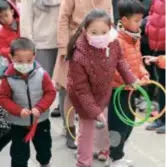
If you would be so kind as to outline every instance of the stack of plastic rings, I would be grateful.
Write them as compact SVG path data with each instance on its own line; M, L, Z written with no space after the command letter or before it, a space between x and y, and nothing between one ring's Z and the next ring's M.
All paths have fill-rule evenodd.
M133 121L127 117L127 116L123 110L122 111L122 107L120 101L121 92L124 90L125 86L126 85L124 85L120 86L120 87L116 89L113 99L113 103L115 111L120 120L124 123L130 126L138 126L143 124L147 121L148 121L149 118L151 114L151 102L148 95L147 94L145 90L141 87L137 85L135 86L136 90L140 91L140 92L144 97L147 103L147 108L145 118L144 118L141 120L137 122ZM119 110L118 108L119 106Z
M132 90L129 95L128 100L128 104L131 112L135 117L139 119L143 119L143 117L135 112L132 107L131 104L131 98L134 91L135 90ZM166 111L166 107L165 105L161 111L160 111L158 115L152 118L149 118L148 121L151 122L152 122L160 118ZM166 89L159 83L155 81L150 80L149 82L148 80L148 84L153 84L157 86L162 90L165 95L166 93Z
M145 117L142 116L136 113L133 109L131 105L131 99L132 95L135 90L132 90L129 95L128 100L128 104L132 114L137 118L141 120L137 122L136 122L129 119L123 110L121 105L120 103L120 99L121 93L125 87L125 85L123 85L116 89L113 99L113 100L115 111L120 120L126 124L130 126L138 126L143 124L148 121L154 121L162 116L166 111L166 107L164 107L160 113L156 117L150 118L152 110L151 109L152 104L148 95L144 89L138 85L136 86L136 90L140 91L140 93L144 96L145 100L147 103L147 107ZM69 118L70 114L73 110L75 108L71 107L68 111L67 113L66 120L66 126L68 131L73 139L75 139L75 138L71 132L69 128ZM153 84L157 86L162 90L165 95L166 93L166 91L164 87L159 83L155 81L150 80L147 84Z

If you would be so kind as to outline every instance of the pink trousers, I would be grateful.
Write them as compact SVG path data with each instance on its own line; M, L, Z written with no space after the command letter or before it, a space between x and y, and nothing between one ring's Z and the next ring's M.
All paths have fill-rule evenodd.
M91 167L92 165L94 149L94 144L97 150L99 151L104 150L108 150L109 148L109 138L107 126L105 128L101 129L96 129L95 124L96 126L96 122L95 120L91 120L79 118L79 125L78 144L78 148L77 165L75 166L80 167ZM108 109L105 109L104 112L104 113L107 120L107 117ZM94 142L95 140L95 143Z

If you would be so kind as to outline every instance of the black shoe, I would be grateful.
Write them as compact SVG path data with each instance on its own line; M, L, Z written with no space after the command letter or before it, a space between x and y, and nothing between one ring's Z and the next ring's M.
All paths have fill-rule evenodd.
M67 139L66 143L67 147L71 149L77 149L77 147L75 143L75 139L73 137L76 137L76 130L74 125L73 127L69 127L71 134L72 132L72 137L70 134L67 129L66 141Z
M51 117L60 117L61 116L60 112L59 107L55 108L54 108L51 113Z
M161 127L156 129L156 133L161 134L165 134L166 132L166 126L165 125L161 126Z

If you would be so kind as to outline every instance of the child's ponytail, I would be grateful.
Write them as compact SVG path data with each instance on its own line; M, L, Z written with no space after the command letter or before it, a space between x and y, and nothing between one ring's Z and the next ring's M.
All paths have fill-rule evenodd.
M67 48L67 54L66 58L67 60L71 60L73 56L73 53L75 48L75 44L78 38L82 32L82 30L84 26L84 22L82 22L76 32L72 37L70 40L70 41Z

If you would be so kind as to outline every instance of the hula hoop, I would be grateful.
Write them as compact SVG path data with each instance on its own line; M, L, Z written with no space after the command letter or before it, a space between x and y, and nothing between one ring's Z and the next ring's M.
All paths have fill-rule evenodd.
M125 85L124 85L120 86L120 87L116 89L113 99L114 108L117 115L122 122L130 126L137 126L141 125L148 120L151 114L151 102L148 95L147 94L145 90L141 87L137 85L136 88L136 89L140 91L143 96L144 96L146 100L148 105L147 112L147 113L144 119L138 122L133 121L127 117L125 113L123 112L120 102L120 96L122 91L125 87ZM116 98L118 101L118 106L117 108L116 102ZM118 109L119 106L120 112Z
M128 99L128 103L131 113L136 117L140 119L143 119L143 117L135 112L134 111L131 105L131 97L134 91L135 90L132 90L129 95ZM152 118L148 118L150 119L147 121L152 122L160 118L166 111L166 106L163 106L165 107L161 110L160 114ZM159 83L155 81L151 80L147 82L149 83L147 84L153 84L159 87L163 92L164 93L166 94L166 89Z
M69 117L71 112L73 111L74 107L72 105L72 108L71 106L67 112L66 121L66 126L67 130L72 138L75 140L76 138L72 133L70 130L69 125Z

